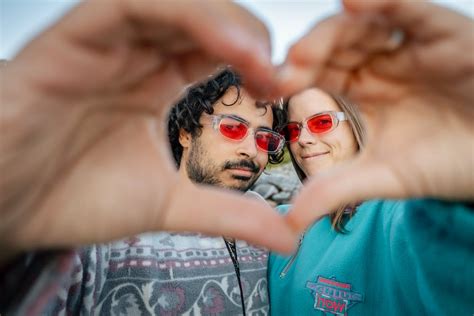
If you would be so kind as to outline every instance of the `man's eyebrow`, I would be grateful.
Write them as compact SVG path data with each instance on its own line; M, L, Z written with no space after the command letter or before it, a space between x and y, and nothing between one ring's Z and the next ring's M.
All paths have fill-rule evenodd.
M239 116L240 115L232 114L223 114L228 117L238 119L236 120L242 121L248 124L250 124L250 122L249 122L245 119Z
M238 115L234 114L229 114L228 117L234 118L236 119L244 122L250 126L251 124L250 122L243 118ZM267 126L261 125L256 127L257 128L262 128L266 129L273 130L272 126Z
M259 126L255 127L261 129L263 129L261 128L266 129L273 130L272 126L269 126L261 125Z

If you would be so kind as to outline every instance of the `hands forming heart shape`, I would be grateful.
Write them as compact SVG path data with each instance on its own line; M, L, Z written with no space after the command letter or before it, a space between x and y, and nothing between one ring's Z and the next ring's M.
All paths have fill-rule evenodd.
M403 198L427 196L443 199L472 201L474 182L474 108L474 59L473 20L429 3L414 3L393 0L381 1L345 0L345 11L320 23L291 48L284 64L278 68L271 64L270 39L265 26L247 11L233 3L213 2L175 2L157 3L124 0L112 2L93 1L80 4L55 25L34 39L0 72L2 78L0 158L1 185L0 206L0 246L4 255L34 248L59 247L106 241L146 231L166 230L203 232L208 234L233 236L283 252L291 251L298 232L340 204L374 198ZM187 84L206 77L222 64L231 64L243 75L247 89L263 99L289 95L309 86L317 86L330 92L344 94L359 104L367 123L368 145L356 159L310 181L295 201L293 212L281 218L267 205L213 188L195 187L181 181L171 161L164 124L169 107Z

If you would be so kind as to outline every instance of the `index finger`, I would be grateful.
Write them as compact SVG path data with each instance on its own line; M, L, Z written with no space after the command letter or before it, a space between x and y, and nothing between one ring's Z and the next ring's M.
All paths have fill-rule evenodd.
M53 27L44 33L49 39L49 44L57 42L58 38L65 39L68 43L76 41L86 46L102 49L115 49L114 42L125 39L130 41L131 46L144 39L151 46L155 45L159 49L168 49L164 46L169 40L168 36L176 36L175 32L166 32L172 30L177 31L190 40L178 46L183 54L194 51L197 47L212 58L224 65L231 64L241 73L249 90L258 94L272 89L273 81L273 67L271 61L271 47L269 34L267 28L260 20L245 9L231 2L201 1L197 2L179 1L170 2L122 0L124 1L94 1L82 2L69 12ZM157 68L161 65L161 61L157 60ZM35 39L32 43L39 42Z
M271 45L269 33L266 27L258 18L242 7L230 2L200 1L199 3L187 2L162 5L152 5L148 2L138 1L126 1L130 8L126 13L128 18L134 21L139 21L146 27L151 28L156 27L163 23L175 26L191 36L201 48L204 51L223 63L233 65L244 78L244 83L249 91L261 95L272 89L274 69L271 62Z

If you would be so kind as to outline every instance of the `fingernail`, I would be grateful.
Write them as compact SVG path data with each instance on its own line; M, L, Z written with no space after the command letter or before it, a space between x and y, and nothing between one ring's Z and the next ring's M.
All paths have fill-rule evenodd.
M295 84L297 87L299 78L295 77L297 70L294 66L287 64L283 65L278 68L275 81L278 89L278 94L286 96L295 92Z

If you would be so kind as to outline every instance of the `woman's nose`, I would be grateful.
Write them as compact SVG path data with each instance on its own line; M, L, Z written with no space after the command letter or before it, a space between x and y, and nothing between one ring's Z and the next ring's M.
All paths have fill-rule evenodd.
M308 144L312 144L316 143L317 140L317 136L312 133L308 131L307 127L305 126L306 127L302 127L298 140L298 142L302 145Z

